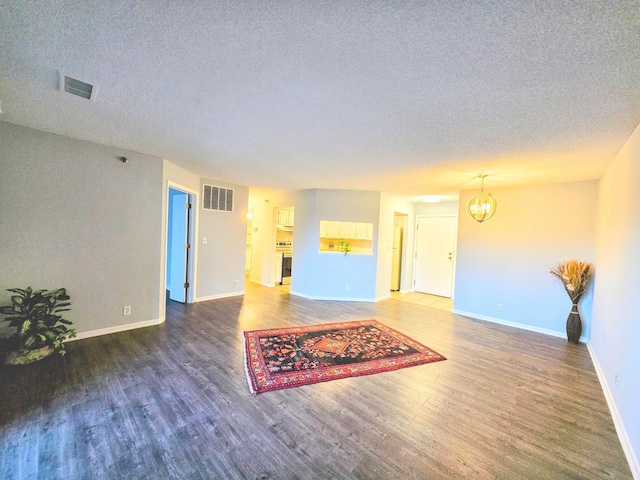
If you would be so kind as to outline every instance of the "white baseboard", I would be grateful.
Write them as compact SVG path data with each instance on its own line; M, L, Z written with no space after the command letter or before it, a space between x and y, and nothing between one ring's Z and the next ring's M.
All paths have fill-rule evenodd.
M592 347L590 341L587 346L589 352L599 380L606 400L622 447L630 467L634 479L640 480L640 464L627 435L626 431L607 381L597 357Z
M617 434L633 475L633 479L640 480L640 465L630 442L612 395L601 367L595 354L590 344L585 337L581 337L580 341L586 344L591 357L611 414ZM486 321L549 335L562 338L566 338L566 332L561 332L495 318L454 309L452 313Z
M165 319L166 318L162 317L161 318L128 324L109 327L101 329L78 333L75 338L71 338L65 341L65 343L77 340L116 333L141 328L152 326L156 326L164 323Z
M472 318L517 328L562 338L566 338L566 332L557 331L543 328L497 318L459 310L453 308L452 313ZM586 343L588 339L582 335L579 342Z
M316 296L312 296L304 294L290 290L290 294L313 300L336 301L340 301L363 302L376 302L376 299L368 298L343 297L332 297Z
M239 291L241 292L236 292L220 294L202 297L198 297L194 300L197 302L207 301L212 300L231 297L237 296L241 296L245 294L245 291Z

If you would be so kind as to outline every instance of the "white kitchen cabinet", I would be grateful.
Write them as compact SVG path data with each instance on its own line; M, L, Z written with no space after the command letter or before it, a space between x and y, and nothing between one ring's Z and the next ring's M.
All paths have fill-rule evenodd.
M346 240L351 246L350 254L355 255L372 255L372 247L373 223L359 222L346 222L324 220L320 221L319 238L319 253L340 253L344 254L339 242Z
M333 239L343 238L341 224L344 222L332 221L328 221L328 233L327 238L335 238Z
M366 235L366 228L362 225L365 225L361 222L356 222L354 223L353 232L353 239L364 239Z
M292 210L279 209L277 213L277 224L279 225L290 226L294 226L294 211Z
M341 222L342 236L339 238L352 239L357 239L357 222Z
M338 239L367 240L372 240L373 227L373 223L357 222L349 222L331 221L321 220L320 225L319 238Z
M372 240L372 235L373 225L374 224L370 223L359 222L354 225L356 226L355 231L355 237L352 237L356 239Z
M320 232L319 234L320 238L329 238L329 222L324 220L320 221Z

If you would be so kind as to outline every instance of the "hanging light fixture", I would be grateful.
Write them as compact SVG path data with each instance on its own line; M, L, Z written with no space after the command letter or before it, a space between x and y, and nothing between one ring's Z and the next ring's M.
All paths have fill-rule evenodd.
M481 180L481 191L470 198L466 204L466 210L467 214L480 223L492 217L496 211L497 203L491 194L484 193L484 178L488 175L478 175Z

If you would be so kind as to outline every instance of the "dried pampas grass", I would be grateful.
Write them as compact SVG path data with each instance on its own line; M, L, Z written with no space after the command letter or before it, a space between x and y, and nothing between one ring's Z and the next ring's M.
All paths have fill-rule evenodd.
M593 272L593 266L590 262L575 260L571 260L558 263L549 272L561 280L566 291L574 304L577 303L585 291Z

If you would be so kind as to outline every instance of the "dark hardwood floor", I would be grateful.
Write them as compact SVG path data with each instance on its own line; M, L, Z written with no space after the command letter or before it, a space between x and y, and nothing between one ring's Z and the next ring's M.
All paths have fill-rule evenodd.
M67 357L55 356L26 367L0 367L0 478L5 479L227 479L405 479L623 479L632 478L586 346L569 344L565 340L457 316L445 311L395 299L370 304L313 301L289 295L280 289L247 284L247 295L189 305L170 303L164 325L69 343ZM374 318L447 356L447 361L375 375L336 381L250 396L243 369L242 330Z

